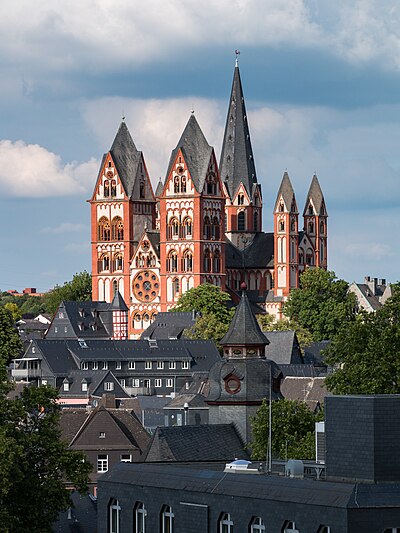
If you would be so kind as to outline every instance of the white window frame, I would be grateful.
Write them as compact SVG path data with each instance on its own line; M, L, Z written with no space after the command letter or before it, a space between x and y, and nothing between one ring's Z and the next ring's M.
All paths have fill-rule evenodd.
M162 387L162 379L157 378L156 380L155 378L155 387Z
M132 387L136 387L136 388L140 387L140 380L136 378L132 380Z
M115 364L115 369L117 370L121 370L122 366L122 365L121 361L117 361Z
M104 382L104 390L107 391L113 391L114 389L114 382Z
M127 463L133 462L132 461L132 455L130 454L121 454L120 457L120 462Z
M84 370L88 370L89 368L89 363L87 361L83 361L81 365L81 369Z
M135 362L133 361L129 361L128 364L128 369L130 370L134 370L135 368Z
M190 362L188 361L182 361L181 364L181 368L185 370L190 369Z
M147 370L151 370L152 368L152 361L145 361L145 369Z
M88 390L88 383L85 381L84 380L81 384L81 391L83 392L87 392Z
M63 390L64 392L68 392L70 389L70 387L69 382L64 382L63 385Z
M262 533L266 531L266 530L263 519L262 518L258 516L254 516L251 521L250 526L250 533Z
M121 533L120 524L120 516L121 508L118 500L113 498L110 502L109 507L109 532L112 533Z
M164 505L162 510L161 517L161 533L173 533L174 529L174 514L171 506Z
M166 387L169 388L173 388L174 386L174 382L173 378L167 378L166 381Z
M93 361L92 369L94 370L98 370L98 363L96 360L94 363Z
M126 386L126 379L124 378L122 378L119 380L121 387L125 388Z
M164 362L162 361L157 361L157 369L160 370L164 369Z
M229 513L224 513L220 516L219 523L219 533L233 533L233 522Z
M102 368L102 370L108 370L108 363L107 361L103 361Z
M134 515L135 525L134 523L135 528L134 533L146 533L146 523L147 511L145 508L144 504L141 502L136 502L134 509Z
M169 369L176 369L176 362L174 361L170 361L169 364Z
M297 529L296 528L295 522L291 521L287 521L286 525L283 531L285 532L283 533L299 533L299 530Z
M108 455L106 454L100 454L98 455L97 456L97 473L103 473L108 471Z

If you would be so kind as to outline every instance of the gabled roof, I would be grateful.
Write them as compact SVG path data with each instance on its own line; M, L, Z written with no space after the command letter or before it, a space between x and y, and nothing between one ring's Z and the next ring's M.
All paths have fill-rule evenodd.
M294 192L289 176L287 172L285 172L282 179L280 187L278 191L275 206L275 212L279 210L279 201L281 197L282 197L286 207L289 212L291 212L292 203L295 201L295 196ZM297 208L296 211L297 213Z
M310 200L311 200L314 206L316 215L321 215L321 208L324 203L324 197L317 177L314 173L311 183L307 196L307 198L303 215L307 215L307 208L309 204ZM327 215L326 208L325 210L325 215Z
M235 66L232 88L222 148L219 168L222 181L225 182L229 195L232 200L241 182L242 183L251 199L254 191L253 185L257 183L255 166L252 148L242 87L239 70L239 66Z
M125 190L126 195L130 197L132 196L134 185L139 168L139 164L142 157L142 152L138 151L136 147L125 122L121 122L120 126L110 150L111 155L115 164L119 177Z
M162 193L164 188L164 183L162 181L161 177L160 177L156 188L155 195L157 197L161 196Z
M327 390L325 384L325 377L300 377L286 376L281 385L281 391L284 397L290 400L294 400L306 403L311 410L314 410L319 405L323 404L326 396L332 395Z
M158 427L149 446L145 462L172 461L229 461L238 458L248 458L248 454L244 449L244 444L236 430L234 424L216 424L210 425L188 426Z
M62 301L55 315L46 335L46 339L69 337L73 336L77 338L109 338L112 334L112 316L109 312L110 304L106 302L94 301ZM55 333L54 328L56 324L66 325L65 319L68 320L73 332L72 336L69 331L68 335L62 335L62 332ZM59 311L61 311L66 315L61 320L59 317Z
M63 402L68 403L68 398L86 398L89 396L101 397L105 393L104 386L104 381L112 381L114 385L113 393L116 398L121 399L130 398L130 396L120 384L118 380L110 370L98 370L94 371L74 370L68 373L69 390L64 392L62 384L59 391L60 398ZM87 382L88 387L88 391L82 391L82 384L83 380Z
M270 342L263 333L252 310L245 290L243 290L241 301L237 307L229 329L227 333L220 342L222 346L229 345L257 345L266 346Z
M197 192L202 192L207 173L208 168L213 149L208 143L193 113L192 113L175 149L172 152L166 178L167 180L179 150L181 150L195 188Z
M110 303L109 308L112 311L128 311L128 308L122 296L119 291L120 290L117 290L114 295L112 302Z
M257 232L252 241L242 252L227 239L226 243L225 251L226 255L226 268L264 268L273 266L274 242L274 233Z
M301 356L299 345L295 331L291 330L285 331L268 331L267 333L270 343L265 350L265 354L268 359L272 360L278 364L302 364L303 360Z
M177 339L181 337L184 330L191 327L195 324L196 318L195 313L189 312L159 312L156 318L142 334L140 339L170 339L175 338Z

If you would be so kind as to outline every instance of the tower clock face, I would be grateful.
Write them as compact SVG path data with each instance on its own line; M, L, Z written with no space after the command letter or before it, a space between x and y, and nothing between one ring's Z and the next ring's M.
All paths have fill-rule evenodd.
M160 284L158 276L152 271L143 270L136 274L133 280L132 287L134 296L140 301L145 302L150 302L154 300L159 294Z

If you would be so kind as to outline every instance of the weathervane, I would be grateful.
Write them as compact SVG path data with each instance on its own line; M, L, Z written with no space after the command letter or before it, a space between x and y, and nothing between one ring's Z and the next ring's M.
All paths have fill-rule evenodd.
M240 51L236 49L235 52L235 65L237 68L238 64L238 56L240 55Z
M124 122L125 121L125 117L124 110L122 110L122 121Z

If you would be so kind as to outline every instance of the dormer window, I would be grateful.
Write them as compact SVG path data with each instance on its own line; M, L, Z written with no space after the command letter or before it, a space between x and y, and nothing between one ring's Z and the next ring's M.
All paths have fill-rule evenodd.
M86 381L84 380L83 382L82 380L81 387L82 392L87 392L88 388L88 385Z
M63 388L64 392L68 392L70 389L70 387L69 382L64 382L63 384Z
M82 362L81 367L82 370L88 370L89 366L88 362L87 361L83 361L85 362Z

